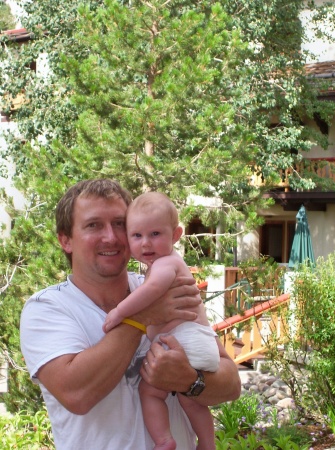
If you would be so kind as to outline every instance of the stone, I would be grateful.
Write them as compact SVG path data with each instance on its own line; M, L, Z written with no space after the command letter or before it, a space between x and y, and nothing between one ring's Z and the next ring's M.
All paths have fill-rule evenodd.
M285 398L283 399L282 399L277 402L277 406L281 408L290 409L295 409L295 404L292 398Z

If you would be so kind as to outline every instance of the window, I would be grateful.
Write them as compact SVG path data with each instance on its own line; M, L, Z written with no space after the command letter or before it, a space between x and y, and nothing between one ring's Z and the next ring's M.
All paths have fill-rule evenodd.
M194 218L189 224L186 228L185 233L187 235L196 235L208 233L215 233L215 230L202 224L200 219ZM202 236L198 236L196 240L192 241L192 245L194 249L197 249L200 255L208 257L211 256L211 249L210 243L208 239Z
M296 223L295 221L272 221L268 220L260 229L259 254L271 256L277 263L288 263L294 235Z

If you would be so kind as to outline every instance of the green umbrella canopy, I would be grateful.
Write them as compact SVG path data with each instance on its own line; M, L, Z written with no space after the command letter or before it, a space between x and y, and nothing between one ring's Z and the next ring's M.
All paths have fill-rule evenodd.
M305 207L302 205L299 210L296 216L297 220L297 224L293 241L290 256L288 267L293 268L296 266L305 262L311 265L315 265L315 260L313 248L309 229Z

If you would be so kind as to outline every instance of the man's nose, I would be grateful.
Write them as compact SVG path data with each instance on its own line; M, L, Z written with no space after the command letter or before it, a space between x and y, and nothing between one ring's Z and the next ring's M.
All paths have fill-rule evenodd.
M109 224L104 227L103 233L103 237L102 235L103 240L108 242L117 240L117 238L115 230L111 224Z

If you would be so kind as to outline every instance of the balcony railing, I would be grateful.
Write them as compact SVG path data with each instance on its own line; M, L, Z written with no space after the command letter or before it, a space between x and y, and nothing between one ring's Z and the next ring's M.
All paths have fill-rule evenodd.
M218 333L223 344L229 356L238 364L248 361L266 352L266 345L268 337L274 332L279 339L286 324L283 323L283 315L280 310L288 307L289 299L289 294L284 294L274 299L267 300L245 311L243 315L238 314L228 318L221 322L213 325L213 329Z
M312 176L316 176L325 179L331 180L335 182L335 158L309 158L311 159L306 159L292 167L285 169L278 169L279 176L279 180L274 187L281 187L288 190L289 186L289 177L296 173L305 177L309 174ZM251 185L260 187L266 185L266 180L263 174L255 168L253 174L251 178Z
M276 297L283 293L283 280L282 282L283 267L278 267L278 270L273 275L270 282L266 282L260 286L252 286L245 276L240 267L225 267L224 271L224 275L222 283L222 289L220 286L220 291L208 292L208 285L207 280L198 284L203 300L207 303L212 297L216 301L220 300L224 304L223 311L242 310L247 309L249 304L257 301L257 297L262 297L268 299ZM195 267L190 270L196 272ZM218 300L214 298L218 296ZM253 267L249 269L252 271Z
M218 334L229 356L238 364L249 361L266 352L268 337L274 332L278 341L283 335L282 331L286 326L283 311L288 307L290 296L286 294L272 296L267 292L263 295L253 296L252 287L247 285L245 279L241 279L221 291L213 292L207 292L207 281L203 282L197 285L201 291L205 305L212 302L207 311L210 317L213 301L219 304L223 301L224 319L214 320L212 327ZM232 299L238 313L230 317L226 316L225 312L232 303ZM226 268L226 278L233 280L229 275L234 275L235 280L239 270L232 271L237 268ZM227 293L235 295L226 297ZM264 289L266 292L270 289ZM275 293L274 289L271 290Z

